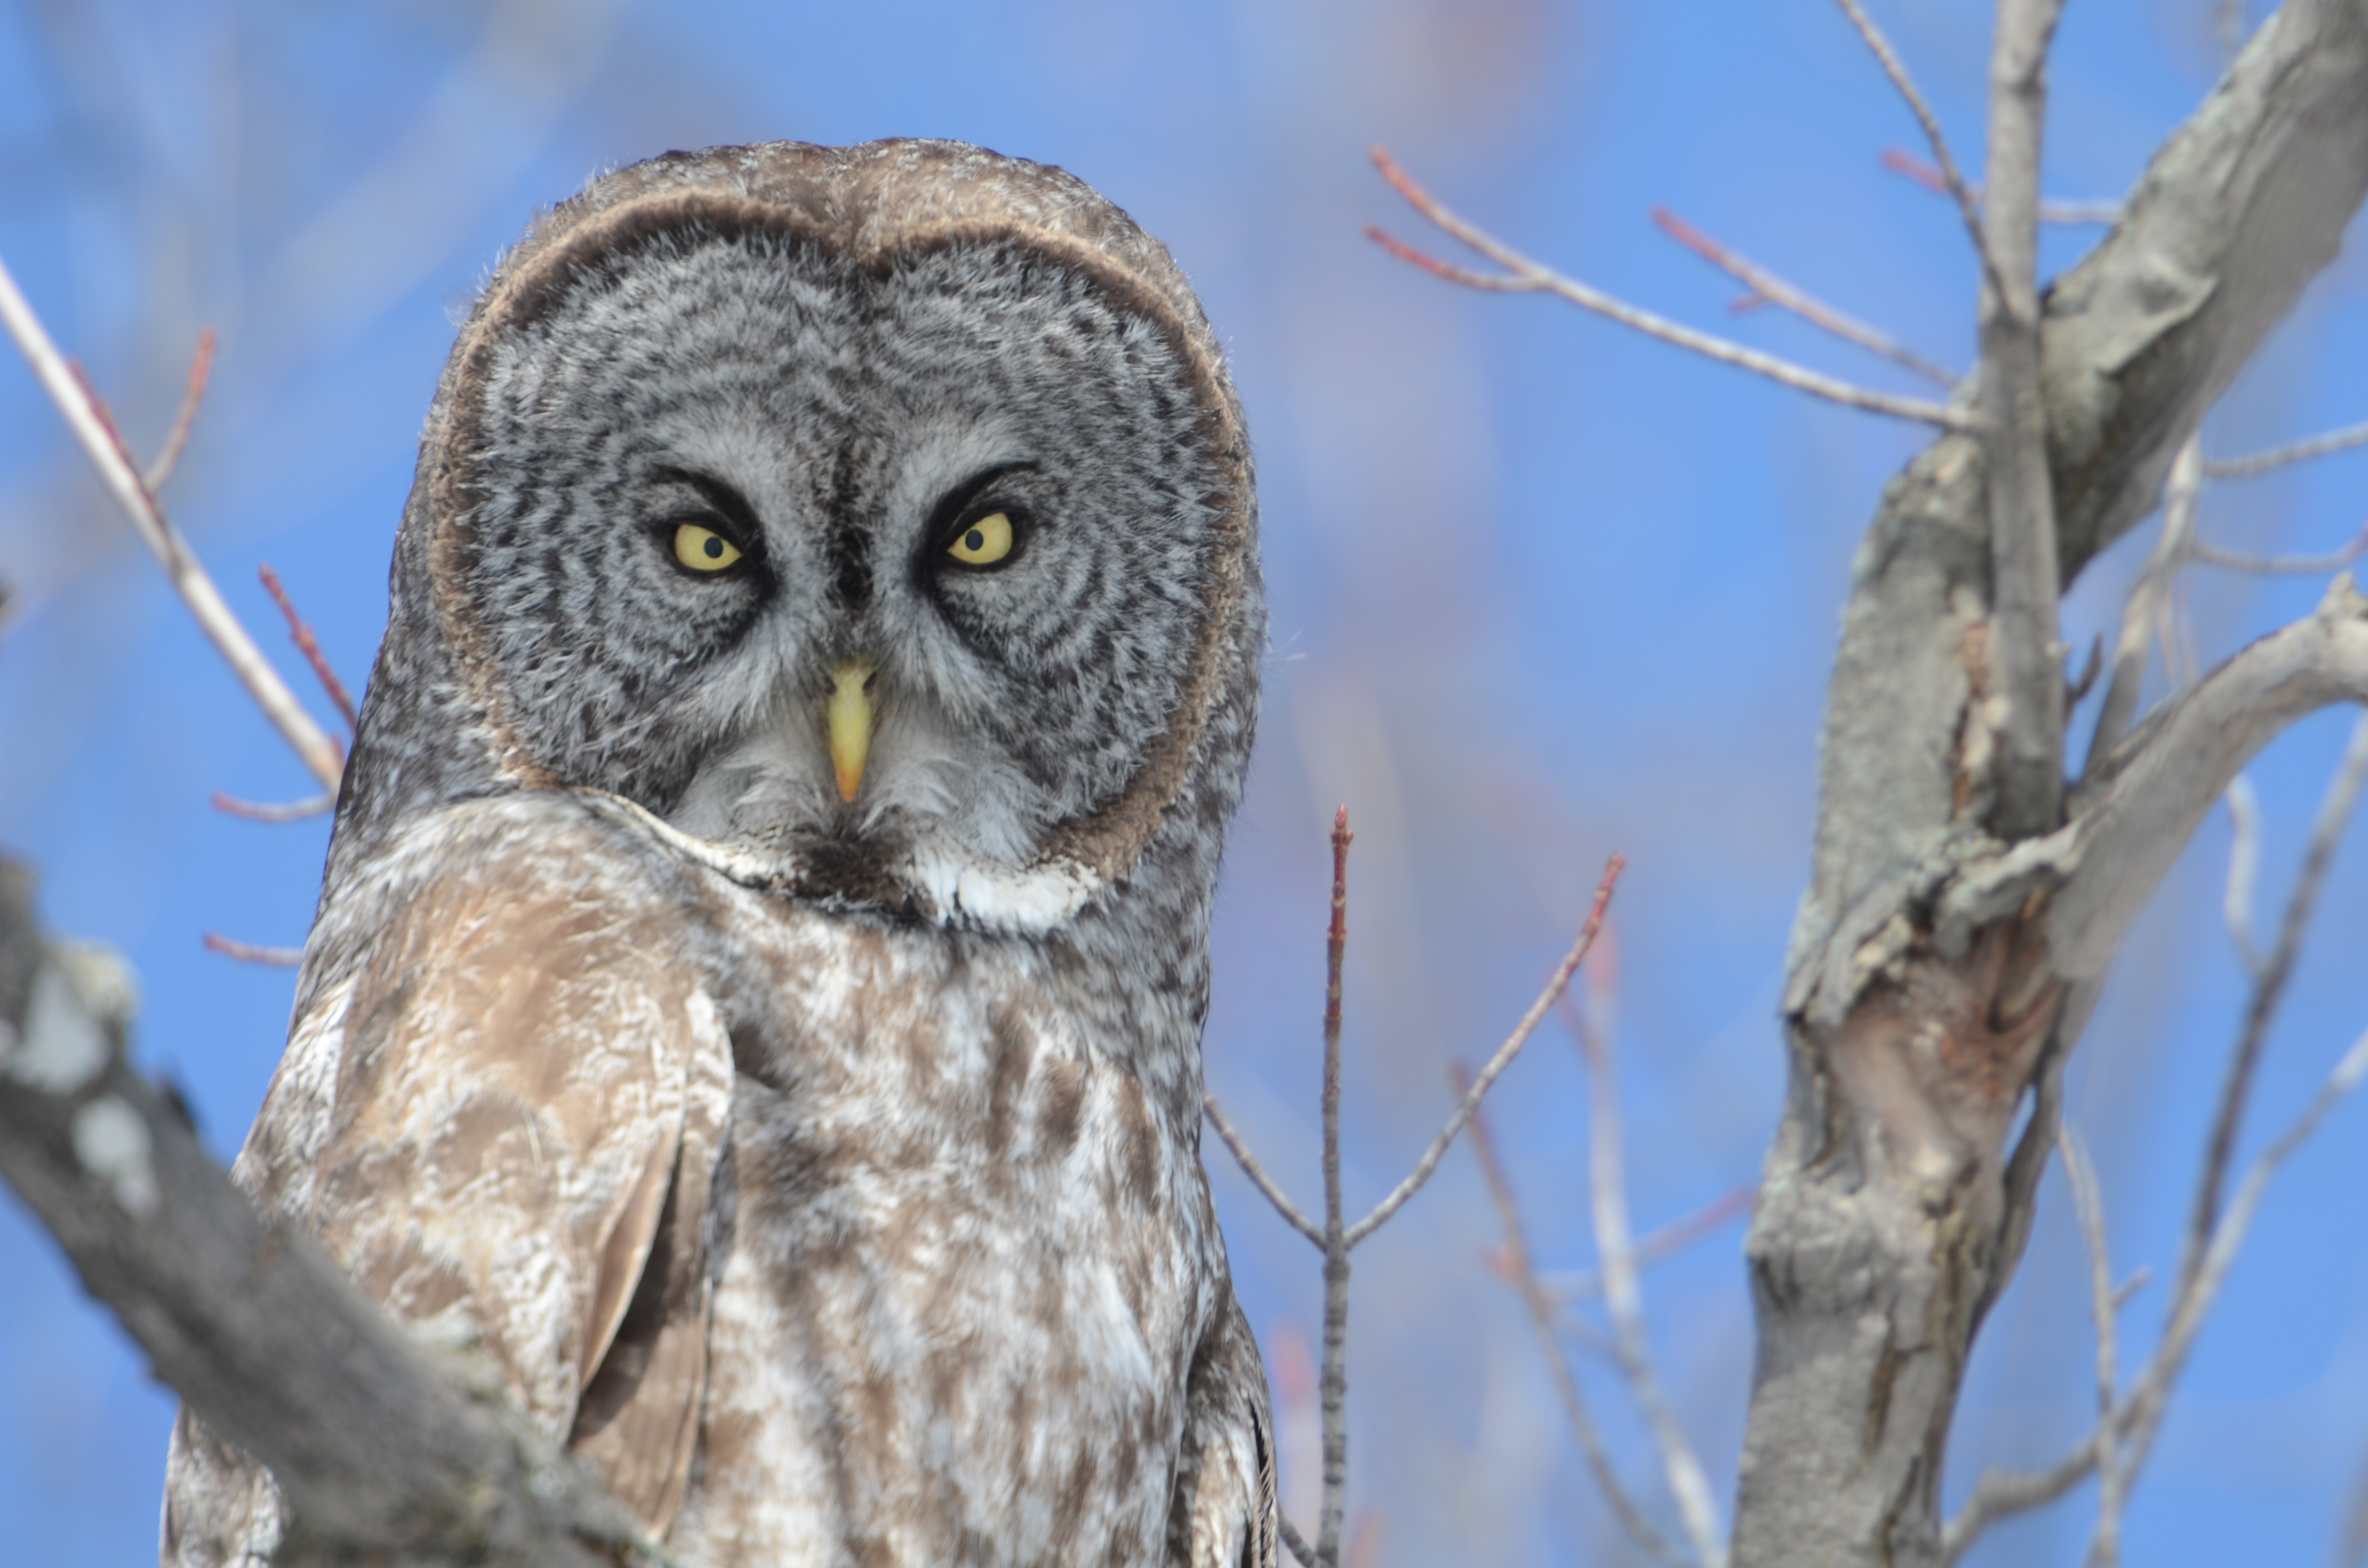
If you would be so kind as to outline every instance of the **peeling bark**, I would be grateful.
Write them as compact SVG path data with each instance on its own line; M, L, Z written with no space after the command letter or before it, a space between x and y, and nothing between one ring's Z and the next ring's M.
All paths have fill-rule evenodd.
M2128 924L2241 761L2310 707L2368 695L2368 623L2347 581L2314 619L2250 648L2133 734L2067 801L2064 823L2001 806L2002 675L2054 650L2002 649L1994 593L1988 455L1979 434L1941 437L1890 483L1856 560L1822 738L1820 814L1812 875L1793 931L1784 1008L1792 1081L1747 1248L1760 1336L1734 1538L1736 1565L1930 1563L1938 1559L1940 1477L1963 1369L1980 1320L2016 1266L2054 1125L2054 1084ZM2112 233L2044 300L2040 372L2060 581L2066 583L2153 506L2175 450L2336 247L2368 184L2368 0L2289 0L2153 162ZM2009 1155L2004 1141L2025 1094L2040 1096L2023 1143Z

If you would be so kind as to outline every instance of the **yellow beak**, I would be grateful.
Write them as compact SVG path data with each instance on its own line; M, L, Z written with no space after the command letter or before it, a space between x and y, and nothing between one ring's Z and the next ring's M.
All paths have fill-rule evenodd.
M870 688L877 665L870 660L853 660L840 665L833 671L834 689L827 705L828 745L842 801L852 803L860 787L874 728L875 706Z

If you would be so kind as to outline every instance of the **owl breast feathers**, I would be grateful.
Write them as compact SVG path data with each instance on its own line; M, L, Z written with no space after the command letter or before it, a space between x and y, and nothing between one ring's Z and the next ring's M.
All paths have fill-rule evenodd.
M304 1226L421 1337L491 1369L528 1417L590 1463L677 1561L699 1564L1273 1564L1277 1553L1266 1380L1232 1288L1198 1150L1212 887L1251 743L1263 633L1253 481L1238 403L1201 312L1165 249L1070 176L951 142L890 142L841 150L787 143L670 155L603 177L533 227L480 298L438 388L396 545L390 619L347 776L288 1049L235 1172L261 1205ZM196 1568L267 1557L290 1523L268 1475L183 1412L169 1467L163 1560Z

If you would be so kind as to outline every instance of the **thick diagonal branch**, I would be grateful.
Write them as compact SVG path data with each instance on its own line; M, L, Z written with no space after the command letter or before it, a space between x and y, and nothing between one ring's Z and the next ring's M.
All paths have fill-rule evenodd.
M370 1560L395 1568L466 1561L562 1568L652 1561L619 1506L492 1396L473 1396L424 1355L305 1238L264 1220L203 1151L183 1117L122 1059L131 985L118 961L43 943L32 921L29 875L15 863L0 860L0 1173L53 1233L92 1294L110 1307L168 1381L216 1432L271 1468L294 1517L282 1563Z

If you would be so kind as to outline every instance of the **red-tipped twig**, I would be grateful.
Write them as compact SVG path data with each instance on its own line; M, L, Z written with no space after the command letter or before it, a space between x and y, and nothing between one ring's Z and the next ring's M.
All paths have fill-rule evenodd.
M326 813L335 809L335 797L327 794L287 803L250 801L218 791L211 795L211 805L226 814L257 822L284 823Z
M258 568L259 578L285 618L295 644L345 722L350 734L358 728L357 711L348 693L327 662L312 628L301 617L274 569L267 563Z
M1935 117L1892 46L1856 0L1837 0L1918 123L1937 162L1938 189L1952 197L1987 282L2004 292L1999 266L1985 231L1975 189L1965 180Z
M302 949L265 946L245 943L211 932L202 934L202 943L208 949L243 962L281 967L300 967L303 957Z
M1661 1261L1713 1234L1748 1214L1759 1190L1754 1184L1741 1184L1723 1193L1700 1208L1637 1238L1633 1249L1634 1261L1640 1267ZM1547 1289L1567 1304L1600 1297L1605 1288L1599 1270L1575 1270L1563 1273L1549 1271L1540 1277Z
M1655 337L1844 405L1956 429L1972 428L1972 415L1941 404L1863 389L1679 324L1622 301L1531 260L1446 209L1417 183L1385 149L1375 146L1371 154L1384 178L1423 216L1444 232L1506 269L1502 274L1489 274L1457 267L1429 256L1372 224L1365 233L1396 257L1439 278L1474 288L1503 291L1548 293Z
M1737 310L1770 302L1943 387L1954 386L1959 377L1919 356L1887 335L1828 305L1714 239L1662 206L1651 210L1652 221L1672 239L1744 284L1752 292L1735 302Z
M277 730L325 788L335 790L342 774L343 751L309 716L230 609L183 537L165 515L100 401L57 348L5 267L0 264L0 319L77 438L115 501L128 517L208 637Z
M163 447L142 476L151 493L160 490L182 455L206 389L216 347L216 333L210 325L199 332L183 395Z

